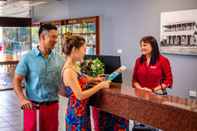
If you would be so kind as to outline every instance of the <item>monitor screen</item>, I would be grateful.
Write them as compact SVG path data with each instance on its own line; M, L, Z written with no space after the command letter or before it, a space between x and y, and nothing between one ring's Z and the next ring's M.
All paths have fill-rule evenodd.
M88 59L92 59L99 58L99 60L101 60L104 64L104 68L105 74L110 74L122 65L121 64L120 56L116 56L104 55L97 55L99 56L95 55L86 55L84 59L86 60ZM122 76L120 73L120 75L116 77L113 81L113 82L117 82L121 83L122 81Z

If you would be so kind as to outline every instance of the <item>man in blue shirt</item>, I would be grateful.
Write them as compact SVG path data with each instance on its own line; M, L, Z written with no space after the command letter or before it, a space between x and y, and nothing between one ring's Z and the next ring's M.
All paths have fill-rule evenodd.
M36 131L36 110L34 105L39 105L39 110L40 118L39 129L42 131L58 131L58 89L60 80L61 68L64 62L63 58L53 51L54 48L57 42L58 33L57 31L57 27L51 24L45 24L40 26L39 33L39 46L26 54L22 58L16 68L14 80L14 89L19 99L22 109L24 109L24 131ZM23 93L22 84L23 79L25 80L25 84L26 94Z

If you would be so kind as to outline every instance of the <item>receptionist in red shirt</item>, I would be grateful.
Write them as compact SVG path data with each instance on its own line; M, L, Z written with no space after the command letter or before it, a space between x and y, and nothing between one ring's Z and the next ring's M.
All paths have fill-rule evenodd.
M172 86L173 81L170 64L169 60L167 58L160 54L159 49L157 42L155 38L151 36L144 36L140 41L140 47L142 55L138 58L136 60L135 67L134 67L132 84L134 88L136 88L152 92L156 92L162 90L164 90Z

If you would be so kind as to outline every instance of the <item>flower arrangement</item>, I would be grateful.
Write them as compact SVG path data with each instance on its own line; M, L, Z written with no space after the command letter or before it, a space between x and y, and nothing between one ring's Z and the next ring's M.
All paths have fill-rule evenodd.
M85 60L81 65L81 72L82 72L90 76L96 77L97 76L100 74L104 74L104 63L102 62L97 58L93 60Z

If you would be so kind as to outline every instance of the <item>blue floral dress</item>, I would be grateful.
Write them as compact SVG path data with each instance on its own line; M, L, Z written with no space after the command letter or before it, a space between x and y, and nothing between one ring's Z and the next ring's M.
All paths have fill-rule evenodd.
M71 88L67 86L64 86L66 97L68 97L68 104L67 108L65 122L66 120L66 131L91 131L90 114L89 99L79 100L76 98ZM100 127L97 127L98 131L129 131L129 121L125 119L112 114L107 112L102 111L98 111L99 118L98 123L99 121L98 126ZM82 74L78 74L78 80L82 89L83 90L84 90L88 89L86 76ZM63 84L63 80L62 78L62 82Z
M67 108L65 122L66 120L66 131L91 131L90 116L89 101L89 99L79 100L75 97L74 93L73 93L71 88L67 86L65 86L65 91L67 96L69 100L68 99L68 104ZM78 78L80 85L83 91L87 89L87 78L82 74L78 74Z

